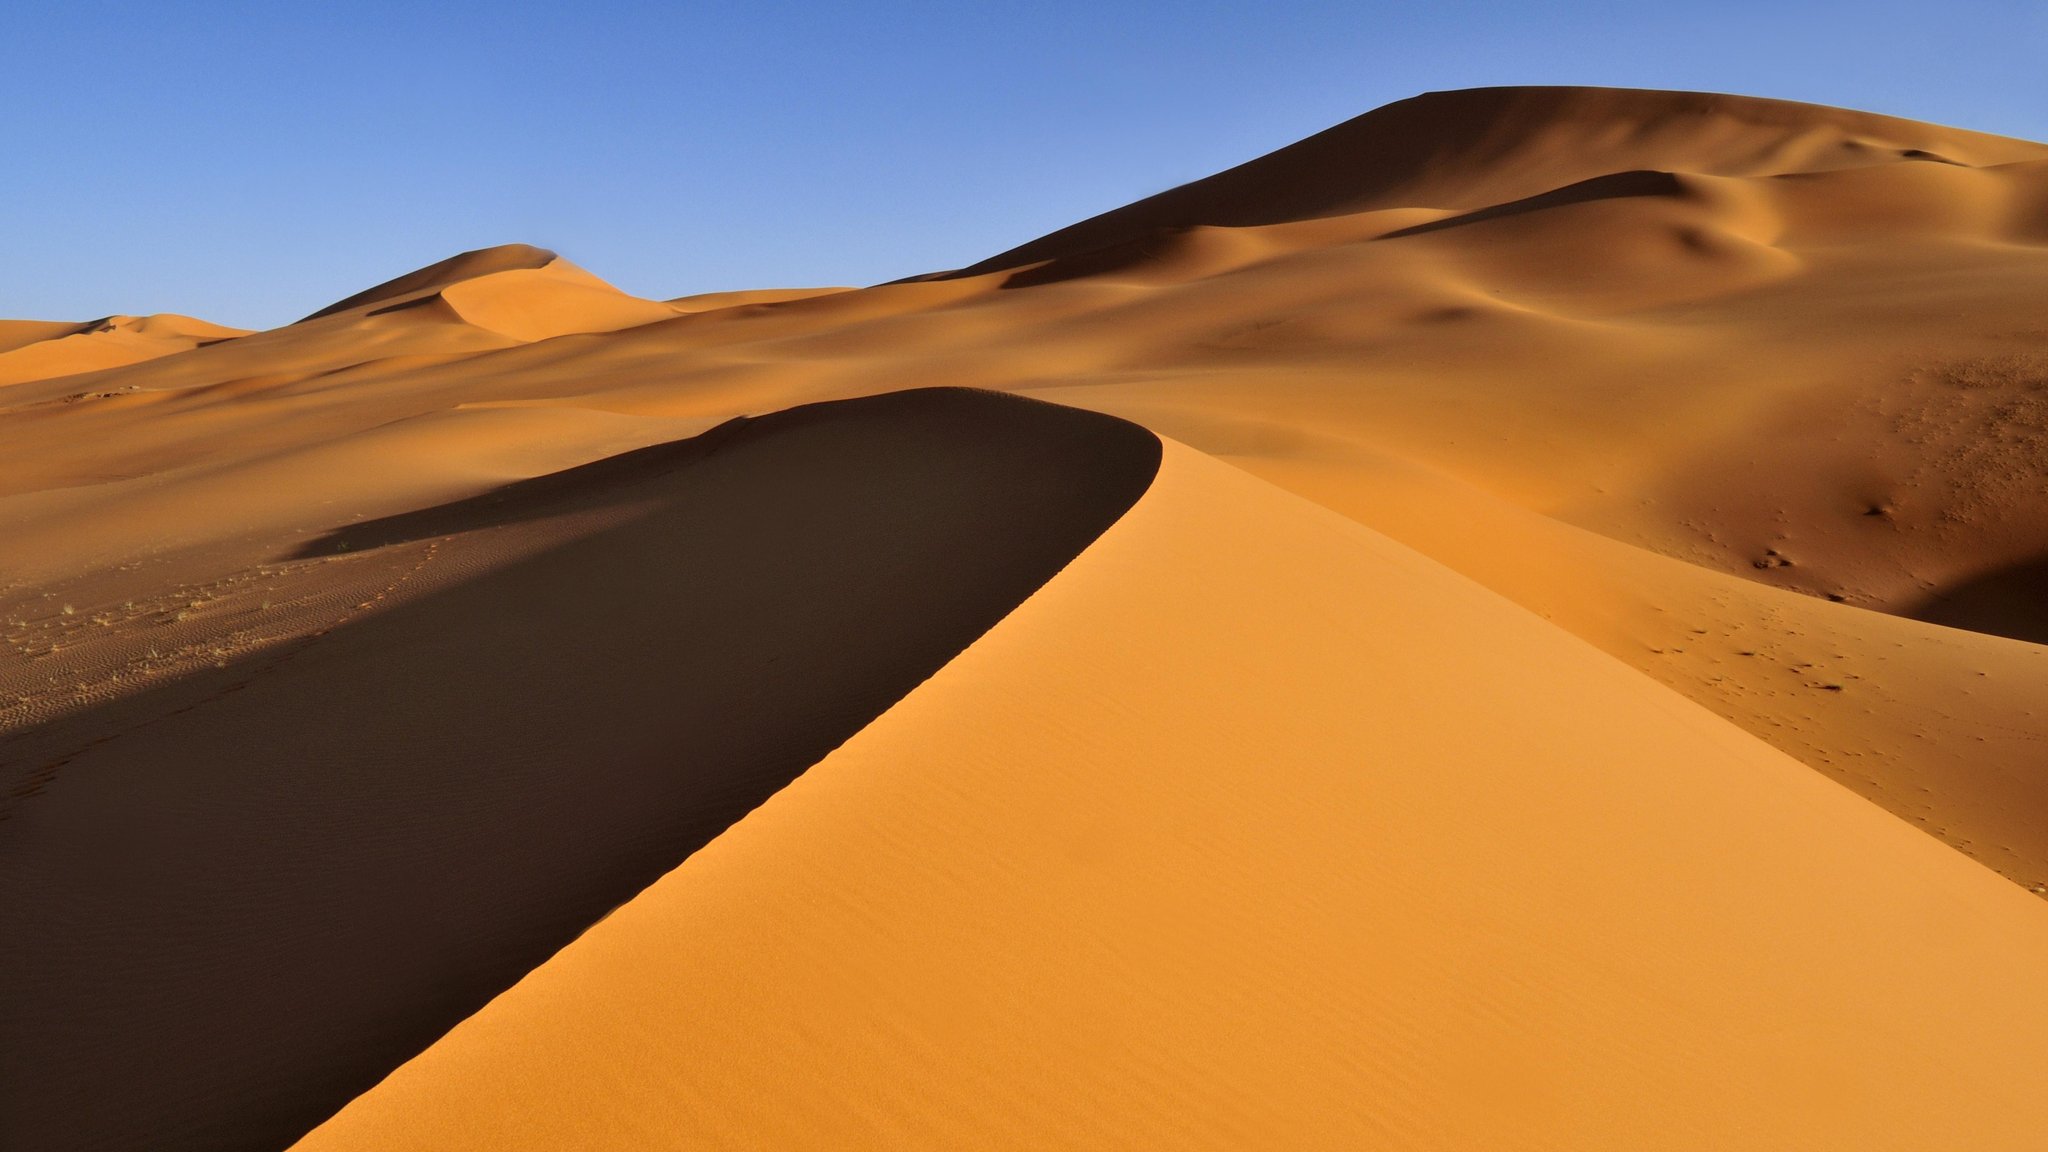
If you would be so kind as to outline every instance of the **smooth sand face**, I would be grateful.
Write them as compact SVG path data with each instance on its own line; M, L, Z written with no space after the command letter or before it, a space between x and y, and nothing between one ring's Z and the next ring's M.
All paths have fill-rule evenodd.
M800 845L776 831L745 867L713 864L752 820L689 859L690 916L715 914L716 934L685 942L680 919L576 976L561 1012L588 1014L590 1033L529 1003L554 965L352 1111L334 1140L389 1139L405 1123L448 1133L495 1098L477 1078L496 1068L527 1087L533 1129L628 1144L699 1103L708 1140L991 1135L997 1109L1081 1141L1178 1142L1176 1125L1249 1144L1266 1130L1567 1147L1625 1142L1662 1109L1668 1144L1738 1146L1737 1121L1799 1145L1989 1146L2041 1119L2010 1088L2032 1069L2009 1028L2036 1019L2011 965L2033 964L2040 911L2021 887L2048 888L2048 146L1809 105L1675 93L1545 88L1431 94L952 273L854 291L769 290L664 302L629 297L552 254L522 245L458 255L288 326L0 386L0 806L59 804L67 778L25 753L53 732L151 700L198 699L295 646L334 647L598 529L611 510L467 531L424 511L702 432L735 416L926 386L973 386L1105 412L1171 437L1221 465L1188 466L1224 504L1265 483L1325 508L1312 532L1271 493L1250 502L1318 540L1333 522L1433 575L1402 592L1416 618L1493 620L1517 644L1450 627L1415 663L1471 666L1470 698L1440 677L1413 691L1357 643L1353 659L1308 641L1379 618L1380 577L1306 558L1307 582L1235 558L1195 558L1193 538L1323 556L1324 544L1255 542L1228 517L1149 534L1158 564L1127 558L1163 611L1141 642L1113 629L1028 632L1059 638L1007 668L995 694L890 711L869 739L899 749L912 825L870 817L902 860L946 861L950 871L877 895L857 829L815 873L757 862ZM1215 876L1232 915L1300 954L1210 959L1185 978L1158 950L1213 922L1153 876L1115 934L1104 904L1075 904L1076 922L1119 942L1072 958L1036 951L1059 902L1033 895L1093 823L1150 820L1161 765L1244 775L1286 745L1274 811L1327 807L1393 839L1232 842L1244 861L1280 853L1236 888ZM1046 1039L948 983L980 944L887 934L885 912L952 925L949 898L1056 974L1071 1040ZM1484 878L1427 853L1441 887L1429 906L1363 882L1323 889L1340 845L1396 870L1432 836L1487 863ZM1049 765L1018 812L969 811L933 758ZM1334 971L1359 957L1367 912L1407 915L1406 1008ZM1404 724L1402 820L1340 789L1358 744ZM652 988L685 960L751 996L689 1033ZM1165 809L1186 816L1157 858L1189 874L1216 867L1228 804ZM758 1069L789 1055L863 1065L835 1083L834 1118ZM842 958L848 972L902 968L936 998L918 1009L907 991L864 1007L850 976L806 974L806 959ZM0 329L0 372L18 356L112 335L13 321ZM399 741L438 714L431 695L336 716ZM583 692L618 692L603 656L611 643L561 644ZM1039 700L1030 729L993 743L1011 698ZM1537 780L1503 793L1493 786L1526 741ZM660 740L663 712L616 720L619 739ZM1058 766L1117 756L1091 794ZM801 930L749 903L757 891L805 908ZM417 524L450 537L388 542L363 525ZM1165 1038L1261 1055L1167 1058ZM984 831L1009 845L1009 872L972 858ZM1116 1091L1047 1068L1117 1070L1132 1085ZM1630 776L1693 798L1685 822ZM547 1053L639 1051L647 1069ZM1185 1032L1137 988L1190 1005ZM1267 1083L1294 1121L1237 1090ZM1724 778L1741 802L1709 801L1701 781ZM146 1015L105 1014L108 1028L147 1029ZM1429 956L1447 975L1431 984L1409 961Z
M1155 486L1095 547L885 717L305 1141L301 1149L1047 1147L1723 1148L2029 1148L2048 1122L2040 1028L2048 1024L2048 918L2027 895L1795 762L1462 578L1375 533L1173 444Z

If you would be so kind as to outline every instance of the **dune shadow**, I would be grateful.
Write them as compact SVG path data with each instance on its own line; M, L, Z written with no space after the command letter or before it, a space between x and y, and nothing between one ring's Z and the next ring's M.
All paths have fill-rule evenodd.
M1166 252L1174 241L1187 232L1185 227L1149 233L1104 247L1056 257L1043 263L1018 269L1004 278L1001 288L1014 289L1051 284L1091 277L1100 277L1141 270L1152 261Z
M253 658L49 723L0 746L10 781L28 779L0 832L0 1144L25 1149L276 1149L290 1144L804 772L998 622L1113 523L1149 486L1162 450L1151 432L1111 417L995 394L935 388L797 408L327 537L313 549L460 533L443 552L556 506L632 500L634 516L319 635L287 659Z
M736 417L691 438L647 446L563 470L502 485L474 496L419 510L354 523L318 536L292 553L292 559L310 559L395 545L547 518L569 512L600 508L638 497L638 487L696 463L741 437L753 418ZM777 424L788 425L800 419L800 409L781 414Z
M1683 182L1672 172L1652 170L1631 170L1607 174L1581 181L1528 197L1388 232L1377 239L1386 240L1426 234L1573 204L1610 200L1651 197L1672 197L1685 194Z
M1937 592L1904 614L1926 622L2040 644L2048 644L2048 556L2042 556L1970 579Z

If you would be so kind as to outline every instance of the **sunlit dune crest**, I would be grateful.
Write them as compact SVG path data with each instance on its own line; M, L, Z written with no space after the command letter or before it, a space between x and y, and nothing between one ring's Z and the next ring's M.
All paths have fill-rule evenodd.
M462 253L255 334L172 315L0 325L0 923L0 1147L392 1149L762 1147L2035 1148L2048 1125L2048 987L2048 580L2048 146L1859 112L1745 97L1579 87L1429 93L962 268L866 288L766 288L647 300L525 244Z
M1272 1146L1726 1148L1761 1128L1798 1147L2022 1146L2039 1133L2043 1104L2010 1073L2037 1065L2048 999L2035 988L2048 934L2039 902L1786 757L1413 551L1191 450L1173 446L1154 488L1094 548L936 677L782 793L299 1145L307 1149L482 1149L507 1146L848 1147L878 1140L919 1147L1166 1147Z
M179 315L161 314L143 317L115 315L84 323L0 320L0 385L72 375L131 364L241 336L246 332Z

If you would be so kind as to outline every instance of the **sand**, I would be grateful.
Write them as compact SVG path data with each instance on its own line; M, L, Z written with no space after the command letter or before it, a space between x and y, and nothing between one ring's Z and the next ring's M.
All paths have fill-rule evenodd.
M318 722L394 749L435 732L433 758L396 753L426 789L497 745L444 727L449 693L493 700L538 666L562 698L638 700L665 682L630 616L665 571L636 560L542 581L551 558L618 539L642 504L584 500L537 477L611 475L739 416L933 386L1013 393L1120 418L1173 441L1161 484L1038 594L931 649L942 670L877 697L875 722L698 852L673 841L641 861L630 889L676 869L550 961L595 899L438 1019L466 1021L314 1137L338 1146L530 1142L564 1146L1364 1143L1422 1147L2022 1147L2043 1122L2026 1086L2048 857L2048 645L2040 500L2048 475L2048 145L1812 105L1694 93L1524 88L1429 94L960 269L857 290L764 289L647 301L527 245L465 252L266 333L161 324L149 359L72 352L120 334L22 320L0 329L0 699L0 855L91 777L22 753L134 709L182 710L231 680L256 700L337 654ZM72 987L109 1005L93 1026L142 1052L155 1019L117 966ZM540 655L406 668L411 636L490 653L546 631ZM246 748L225 702L176 713L191 748ZM606 740L662 746L670 709L600 713ZM231 1113L256 1093L160 1092L162 1114ZM546 586L548 611L480 613L484 589ZM246 939L192 930L176 945L233 971ZM420 836L444 861L484 852L466 824ZM554 510L503 523L487 501L511 492ZM402 1011L368 982L342 983L366 1008ZM960 458L939 487L979 484L980 460ZM367 1084L432 1036L384 1050Z
M1044 582L1143 492L1158 461L1158 440L1140 428L1098 415L985 393L925 390L792 410L506 488L450 506L350 527L302 548L306 565L363 552L409 552L422 565L493 569L380 613L365 613L263 654L43 726L7 748L33 778L0 809L0 896L14 937L0 953L0 1016L9 1039L0 1058L0 1133L11 1147L280 1147L331 1113L706 842L893 703Z
M302 1149L1060 1147L1698 1148L2028 1148L2048 1123L2040 1029L2048 1024L2048 916L2019 890L1752 738L1413 551L1187 449L1173 445L1154 488L1098 544L933 679L799 780L298 1146Z
M79 374L136 363L240 336L247 332L175 314L159 314L145 317L111 316L81 324L31 321L0 321L0 386Z

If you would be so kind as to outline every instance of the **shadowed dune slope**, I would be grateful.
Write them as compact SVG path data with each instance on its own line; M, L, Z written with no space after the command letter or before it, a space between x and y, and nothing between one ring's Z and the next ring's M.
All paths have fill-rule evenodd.
M180 684L46 724L8 743L0 760L36 772L0 826L0 1147L44 1150L276 1148L296 1138L763 800L923 680L1068 562L1143 493L1157 466L1160 443L1147 431L1112 418L994 394L928 389L784 411L414 516L357 525L308 549L335 556L430 537L489 561L473 579Z
M1031 1146L1746 1147L1993 1148L2038 1144L2043 910L2020 889L2048 892L2048 627L2039 588L2048 547L2048 146L1806 104L1613 89L1491 89L1423 96L958 272L856 290L639 300L536 248L473 252L356 297L318 319L131 364L0 387L0 834L1 932L0 1119L81 1141L203 1144L226 1124L288 1140L679 859L681 867L364 1098L319 1138L364 1146ZM1121 506L1043 479L1096 475L1092 449L1026 468L1039 438L916 412L1025 412L984 396L877 400L703 432L739 417L926 386L978 388L1073 405L1171 438L1169 478L1050 584L897 707L889 704L1037 585L1001 557L1019 523L1074 527L1035 555L1050 573ZM987 563L1016 581L938 634L906 635L956 588L994 588ZM693 856L696 844L880 711L841 751ZM1129 426L1027 409L1061 429L1150 444ZM0 328L17 352L65 342L34 326Z
M148 646L170 639L205 654L240 643L224 602L172 627L147 608L185 603L337 525L443 503L504 482L693 433L731 416L918 385L962 385L1024 393L1137 421L1362 520L1494 587L2030 887L2048 889L2048 785L2039 598L2027 575L2048 551L2048 325L2048 164L2043 146L1807 105L1651 91L1500 89L1418 98L1334 129L1285 179L1224 181L1289 223L1184 228L1022 269L794 299L733 296L742 305L528 343L468 322L442 300L385 312L395 301L106 372L0 390L1 637L27 658L0 668L0 730L160 676ZM1294 220L1303 188L1336 205L1383 168L1345 161L1405 132L1435 160L1410 166L1452 191L1357 201L1442 203ZM472 278L524 313L561 263ZM112 637L130 647L89 669L78 641ZM607 318L610 308L559 313L577 325ZM1919 626L1917 616L1993 635Z
M2048 917L2023 893L1786 757L1433 562L1315 506L1170 442L1156 484L1099 542L936 676L777 796L301 1142L304 1152L495 1149L1196 1148L1562 1149L2033 1149L2045 1127Z
M80 332L82 325L68 321L0 320L0 353L6 353L27 345L50 339L58 338Z
M527 343L569 334L610 331L676 317L680 312L670 304L631 296L549 251L517 244L467 252L388 281L309 316L301 324L356 312L359 322L402 315L409 322L441 320L465 324L495 336Z
M1969 580L1938 593L1914 613L1917 618L1962 629L2005 634L2048 647L2048 557Z
M1825 106L1720 94L1578 87L1500 87L1428 93L1377 109L1248 163L1088 219L968 267L956 275L976 275L1114 245L1154 232L1198 226L1263 226L1389 208L1477 209L1626 169L1676 167L1704 174L1748 176L1852 167L1904 157L1979 165L2048 158L2048 148L2034 143Z
M389 280L338 301L307 316L304 320L312 320L374 304L437 289L469 279L507 271L540 269L560 259L553 251L523 244L509 244L464 252Z

